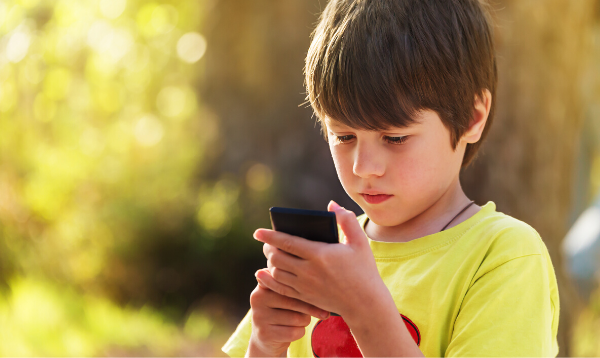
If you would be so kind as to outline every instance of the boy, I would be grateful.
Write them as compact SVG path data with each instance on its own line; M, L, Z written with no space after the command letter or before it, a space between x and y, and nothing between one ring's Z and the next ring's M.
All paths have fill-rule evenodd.
M491 29L485 8L478 0L330 0L315 31L306 62L306 84L311 104L318 116L343 188L366 212L359 217L331 202L327 210L335 212L341 231L340 245L313 242L267 229L258 229L253 236L263 242L268 268L257 272L258 285L250 297L251 309L222 350L233 356L556 356L559 304L555 273L546 248L538 233L529 225L496 211L493 201L479 207L467 198L459 183L459 171L473 160L491 125L497 77Z

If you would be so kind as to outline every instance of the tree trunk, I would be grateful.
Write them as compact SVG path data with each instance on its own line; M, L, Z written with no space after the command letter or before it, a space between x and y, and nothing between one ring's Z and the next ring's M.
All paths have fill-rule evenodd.
M258 0L222 0L213 2L213 9L206 9L210 15L207 20L206 29L208 48L206 55L206 76L204 80L203 97L219 117L221 136L225 144L208 171L213 176L227 171L242 175L253 162L260 162L270 167L274 174L271 205L284 205L325 210L329 199L338 200L341 205L360 210L345 194L337 178L327 144L320 136L318 127L309 105L300 106L306 98L303 82L304 59L310 43L310 34L324 5L316 0L292 0L280 1ZM260 217L268 217L267 206Z
M492 200L497 204L498 210L529 223L538 231L548 247L557 276L560 294L559 356L569 356L571 331L578 309L577 299L563 266L561 243L568 229L577 142L587 103L582 90L583 76L589 54L594 0L504 0L494 7L498 9L494 14L497 26L496 41L498 53L499 89L497 95L497 117L478 160L462 174L462 184L468 196L480 203Z

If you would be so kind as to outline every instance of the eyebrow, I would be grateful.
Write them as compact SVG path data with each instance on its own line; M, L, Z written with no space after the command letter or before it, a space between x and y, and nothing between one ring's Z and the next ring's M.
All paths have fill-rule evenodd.
M334 129L340 129L353 128L349 126L342 123L339 124L335 122L331 122L327 123L326 121L327 128ZM413 122L408 124L407 126L403 127L395 127L397 128L406 129L415 127L422 124L422 121L418 120L416 120ZM391 127L387 128L380 129L383 131L389 130L393 128Z

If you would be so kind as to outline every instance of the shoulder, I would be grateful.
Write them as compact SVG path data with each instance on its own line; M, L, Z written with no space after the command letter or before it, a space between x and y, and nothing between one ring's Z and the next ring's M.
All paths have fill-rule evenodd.
M530 225L520 220L500 212L494 212L484 218L476 225L469 230L469 236L478 243L474 246L479 246L482 250L483 259L479 270L479 274L484 274L510 261L520 259L535 260L544 266L548 265L545 261L549 259L547 247L538 232Z
M501 253L514 257L539 254L540 255L544 253L545 249L544 243L538 232L531 226L525 222L500 212L494 212L493 214L486 217L473 229L481 235L481 237L485 237L489 246L490 251Z

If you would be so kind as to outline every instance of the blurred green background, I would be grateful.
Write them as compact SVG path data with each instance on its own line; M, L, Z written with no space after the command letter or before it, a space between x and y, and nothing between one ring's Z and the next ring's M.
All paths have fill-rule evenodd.
M331 199L361 214L361 209L344 194L312 111L305 104L302 69L312 30L325 3L317 0L182 0L178 1L102 0L0 0L0 355L9 356L222 356L220 349L249 307L249 295L256 284L253 273L266 265L260 244L251 238L257 227L269 227L268 208L275 205L324 210ZM600 191L600 6L598 0L493 1L500 76L496 122L477 162L461 174L466 193L481 205L493 199L500 210L530 223L541 233L551 253L561 287L561 355L600 355L600 294L593 284L589 296L577 293L561 245L567 231Z

